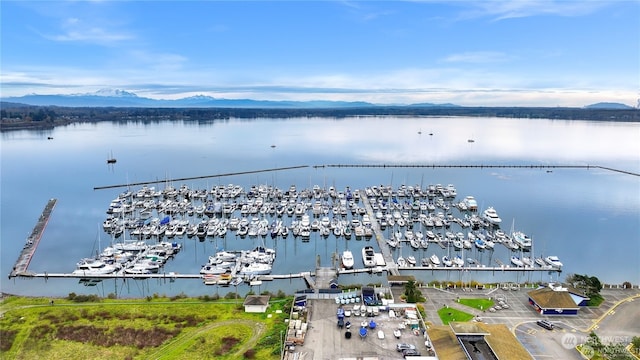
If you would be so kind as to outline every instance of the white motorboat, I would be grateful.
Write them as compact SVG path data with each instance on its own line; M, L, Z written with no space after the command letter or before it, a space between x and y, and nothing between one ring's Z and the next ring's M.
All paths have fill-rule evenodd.
M209 256L209 263L211 264L215 264L220 262L229 261L235 261L236 259L236 254L229 252L223 251L219 251L213 256Z
M407 262L404 257L400 256L397 260L396 262L397 262L398 267L405 267L407 266Z
M477 211L478 207L478 206L477 202L473 196L466 196L463 202L466 206L467 209L472 212Z
M131 267L125 269L124 271L129 274L141 274L158 273L161 266L161 264L157 262L149 260L140 260L133 263Z
M512 241L513 241L518 244L518 246L524 249L528 249L531 248L532 244L532 239L524 233L520 231L516 231L511 234Z
M439 257L435 254L434 254L429 258L431 263L436 266L438 266L440 265L440 261Z
M346 269L352 269L354 265L354 258L352 252L349 250L345 250L342 254L342 266Z
M406 258L406 260L407 264L411 266L415 266L416 264L416 260L415 256L411 255Z
M78 275L78 274L85 275L106 274L110 274L119 270L121 265L117 264L117 265L108 264L98 259L83 259L79 262L78 262L76 270L73 271L73 274Z
M486 248L493 249L494 249L495 243L494 241L490 239L487 239L484 241Z
M211 275L217 275L222 274L228 271L228 268L226 268L214 265L206 265L201 268L200 273L200 274Z
M527 256L523 256L521 259L525 267L531 267L533 266L533 262L531 258Z
M461 256L457 255L452 260L454 265L460 267L462 267L464 265L464 261Z
M442 257L442 262L445 266L450 267L454 264L453 263L451 259L447 256L446 255Z
M564 265L563 264L559 259L557 256L548 256L545 258L545 262L550 265L556 268L560 268Z
M517 256L513 255L512 257L511 255L511 263L516 266L519 267L523 267L524 265L523 261Z
M229 285L233 286L237 286L241 284L244 281L242 277L238 276L237 276L230 281Z
M363 263L365 267L374 267L376 266L375 255L373 247L369 246L365 246L362 250L362 255Z
M483 219L489 222L490 224L495 225L499 225L502 221L502 220L498 215L496 211L493 207L488 207L483 213Z
M253 263L247 264L240 269L240 274L245 275L263 275L270 274L272 270L271 264L257 262Z

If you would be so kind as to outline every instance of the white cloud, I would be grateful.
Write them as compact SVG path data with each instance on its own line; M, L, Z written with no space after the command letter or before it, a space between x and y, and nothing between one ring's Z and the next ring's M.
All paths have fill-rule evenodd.
M501 52L489 51L476 51L474 52L467 52L452 54L448 56L443 59L444 62L461 63L488 63L505 62L511 60L511 56Z
M607 5L608 1L598 1L594 0L580 1L533 0L520 0L516 1L508 0L492 0L488 1L472 1L463 3L474 8L464 11L462 16L470 18L489 16L496 20L500 20L545 15L568 16L581 16L589 14Z

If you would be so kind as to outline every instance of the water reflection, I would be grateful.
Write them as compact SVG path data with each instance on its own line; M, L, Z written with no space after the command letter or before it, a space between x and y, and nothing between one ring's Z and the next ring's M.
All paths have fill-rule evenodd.
M301 165L346 164L596 164L640 172L640 124L516 119L471 118L355 117L340 120L323 118L234 120L208 123L168 122L145 124L75 124L45 132L20 131L2 134L2 212L1 241L2 273L7 274L48 198L57 197L59 201L32 265L35 270L69 272L80 258L90 255L96 239L96 230L104 219L107 205L122 189L94 191L95 186L154 180L161 189L166 179ZM455 184L461 196L474 194L482 207L495 206L509 225L513 219L518 228L533 235L538 242L538 252L559 254L572 273L598 272L605 281L617 282L628 281L639 283L640 244L633 242L640 230L640 205L632 195L640 193L638 178L598 169L584 170L557 169L550 173L538 169L350 168L304 168L295 170L187 181L190 187L210 188L214 185L232 183L247 187L258 184L268 184L285 188L292 184L309 189L312 185L359 188L382 184ZM332 253L349 246L357 254L359 244L319 239L308 243L280 241L275 245L285 262L295 263L294 259L310 259L303 270L313 267L315 254L320 254L323 265L330 266ZM186 241L184 256L173 265L180 271L194 271L215 248L211 243L198 244ZM40 281L4 281L2 291L37 294L41 291L75 291L60 285L67 282L52 281L44 287ZM170 284L171 291L212 291L192 282ZM304 282L292 281L285 284L265 284L262 288L301 288ZM119 160L111 169L104 162L111 150ZM367 284L371 278L355 276L344 281ZM612 246L602 239L620 239L620 246ZM614 263L601 261L604 253L610 258L620 259ZM636 271L629 271L628 264L636 264ZM226 248L234 245L228 238ZM423 273L426 280L434 275ZM295 267L284 271L301 271Z

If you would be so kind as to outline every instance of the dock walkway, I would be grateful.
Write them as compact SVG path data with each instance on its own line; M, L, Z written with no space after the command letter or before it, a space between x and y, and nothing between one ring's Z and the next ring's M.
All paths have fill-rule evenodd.
M371 226L386 264L386 268L390 275L394 275L395 276L400 275L397 265L394 260L391 251L382 231L379 226L372 207L366 195L362 194L360 195L367 213L369 216L371 222Z
M27 269L40 241L43 233L48 223L51 214L58 200L52 197L48 202L38 220L31 233L27 239L23 248L8 278L27 275Z

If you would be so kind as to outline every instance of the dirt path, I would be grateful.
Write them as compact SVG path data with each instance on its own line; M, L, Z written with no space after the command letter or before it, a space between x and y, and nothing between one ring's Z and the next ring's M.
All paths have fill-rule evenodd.
M211 330L223 326L241 324L249 326L252 330L252 336L243 342L241 347L237 349L233 355L236 357L240 357L248 350L254 348L261 335L265 332L265 326L263 323L250 320L235 319L218 322L215 322L174 340L160 347L153 353L149 354L149 358L156 359L163 359L163 353L171 353L170 349L174 347L178 347L192 340L198 336Z

